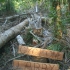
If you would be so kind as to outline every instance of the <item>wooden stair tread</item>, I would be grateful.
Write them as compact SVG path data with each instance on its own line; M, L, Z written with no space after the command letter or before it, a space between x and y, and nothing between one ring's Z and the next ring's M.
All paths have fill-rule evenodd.
M36 62L27 61L21 60L14 60L13 62L13 66L16 68L21 68L23 70L59 70L59 65L57 64L44 63Z
M18 53L27 54L27 55L36 56L47 58L58 60L63 60L63 52L59 52L50 50L38 48L31 47L23 46L20 45L18 51Z

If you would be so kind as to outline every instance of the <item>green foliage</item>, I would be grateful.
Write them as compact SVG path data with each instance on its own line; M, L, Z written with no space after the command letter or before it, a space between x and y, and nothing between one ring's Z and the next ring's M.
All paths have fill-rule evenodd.
M49 11L50 9L49 16L51 18L53 18L51 24L52 27L53 25L53 33L55 37L59 36L60 34L60 30L62 33L62 35L67 33L66 30L66 26L64 26L68 23L70 23L70 21L69 17L70 19L69 14L67 10L68 6L68 4L67 3L63 4L62 1L61 1L57 0L51 0L53 1L50 0L50 6ZM54 8L53 3L54 5L56 1L57 3L59 1L60 5L61 4L60 7L61 5L60 13L60 17L58 17L58 15L56 11L57 11L56 8L55 9L56 5L55 6ZM59 18L59 21L56 19ZM65 2L67 1L63 1L64 3ZM61 2L61 3L60 3L60 2Z
M57 51L62 51L63 48L60 43L55 43L57 44L51 44L51 45L47 47L47 49Z
M27 33L26 38L27 36L26 41L27 45L28 44L32 43L33 37L30 33Z
M0 5L0 10L2 14L12 15L15 11L13 0L2 0L4 1L0 1L1 2L0 4L1 6Z
M7 1L5 0L0 0L0 3Z
M70 24L70 13L68 12L67 11L66 16L63 20L64 23L66 24Z
M25 36L25 40L27 44L31 44L33 40L33 36L30 32L31 29L29 29L26 34Z
M51 6L49 14L49 18L52 18L52 23L51 21L50 26L53 26L52 32L53 32L55 38L58 34L59 36L58 30L58 26L56 25L57 15L56 10L52 7ZM59 25L59 27L60 27L60 26Z
M14 13L12 12L16 9L14 9L14 5L12 0L8 0L7 2L6 0L6 12L9 14Z
M32 6L33 8L33 4L34 6L33 0L14 0L15 9L17 12L18 13L22 13L26 10L30 9Z
M70 51L65 52L67 53L67 58L70 58Z
M57 15L56 11L52 6L50 9L49 15L48 15L51 19L53 16L53 20L52 18L53 22L56 20L57 16Z

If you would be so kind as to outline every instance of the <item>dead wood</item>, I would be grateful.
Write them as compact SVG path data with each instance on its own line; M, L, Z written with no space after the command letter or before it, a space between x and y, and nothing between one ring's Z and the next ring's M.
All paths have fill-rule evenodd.
M20 36L22 35L17 35L17 37L16 38L19 45L25 45L25 43L22 37Z
M31 31L29 32L42 43L43 41Z
M23 28L27 23L28 25L28 19L25 20L19 24L5 31L4 33L0 34L0 48L6 44L9 40L13 38L20 33Z
M26 15L26 13L23 13L19 15L15 15L3 18L0 18L0 20L5 19L10 19L18 17L24 15Z
M0 49L4 44L5 46L5 42L6 43L11 39L17 35L18 35L21 30L23 29L24 25L28 24L28 19L26 19L26 20L15 26L5 31L4 33L0 34ZM13 17L8 17L9 19ZM16 16L15 15L15 17L16 17Z

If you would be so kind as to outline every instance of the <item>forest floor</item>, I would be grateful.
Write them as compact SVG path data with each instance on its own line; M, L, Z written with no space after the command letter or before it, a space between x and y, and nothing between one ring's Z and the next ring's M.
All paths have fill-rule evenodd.
M16 37L11 40L5 45L0 49L0 70L13 70L13 66L12 66L14 58L15 59L29 60L30 62L31 58L30 57L25 55L19 54L17 53L19 44L18 43L16 39ZM14 20L8 20L6 24L5 23L4 25L5 21L4 19L0 21L0 34L12 27L18 24L19 23L19 19L18 18ZM24 30L22 30L21 33L22 36L26 36L24 34ZM13 51L13 50L13 46L15 49L15 57ZM20 21L22 22L25 18L21 18L24 19Z
M15 38L11 40L5 45L3 45L5 46L1 48L0 53L0 70L13 70L13 66L12 66L14 58L15 59L20 59L24 60L35 61L33 57L20 54L17 53L18 49L18 41L17 43L16 38ZM9 20L5 25L4 22L5 24L5 20L0 21L0 33L2 33L8 29L18 24L19 23L18 18L13 21ZM70 60L68 59L66 62L65 64L65 62L67 55L63 61L57 61L53 60L55 61L51 60L49 60L53 63L59 63L61 65L60 70L67 70L69 68L70 64ZM48 60L46 59L44 60L43 58L43 61L40 61L40 59L37 61L42 62L47 62L48 64ZM22 36L26 36L23 34L25 34L23 29L21 32L21 33ZM13 50L13 46L15 49L15 54L14 56ZM70 51L69 50L67 51L67 50L65 51L69 52L68 55L69 58L70 54L69 56ZM25 39L24 38L24 40L25 40ZM67 53L66 52L66 54L67 54ZM67 61L68 61L68 62L67 63Z
M11 58L14 58L14 56L13 56L13 52L12 52L12 44L11 41L8 42L7 45L4 45L4 47L3 48L1 48L1 50L0 50L0 70L10 70L11 68L9 67L10 64L13 64L11 63L9 64L9 63L6 64L7 61L10 60ZM17 24L19 23L17 22L18 20L13 21L13 22L9 21L6 24L4 24L5 23L5 20L2 20L0 21L0 33L2 33L8 29L16 25ZM14 39L12 40L12 43ZM6 66L7 68L5 68ZM8 67L7 66L8 66ZM10 68L10 69L9 68Z

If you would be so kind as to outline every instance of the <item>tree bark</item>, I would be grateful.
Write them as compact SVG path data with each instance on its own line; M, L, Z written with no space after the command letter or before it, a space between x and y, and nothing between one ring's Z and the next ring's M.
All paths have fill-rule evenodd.
M18 35L25 25L28 24L28 19L25 20L19 24L5 31L4 33L0 34L0 48L5 45L8 41Z

